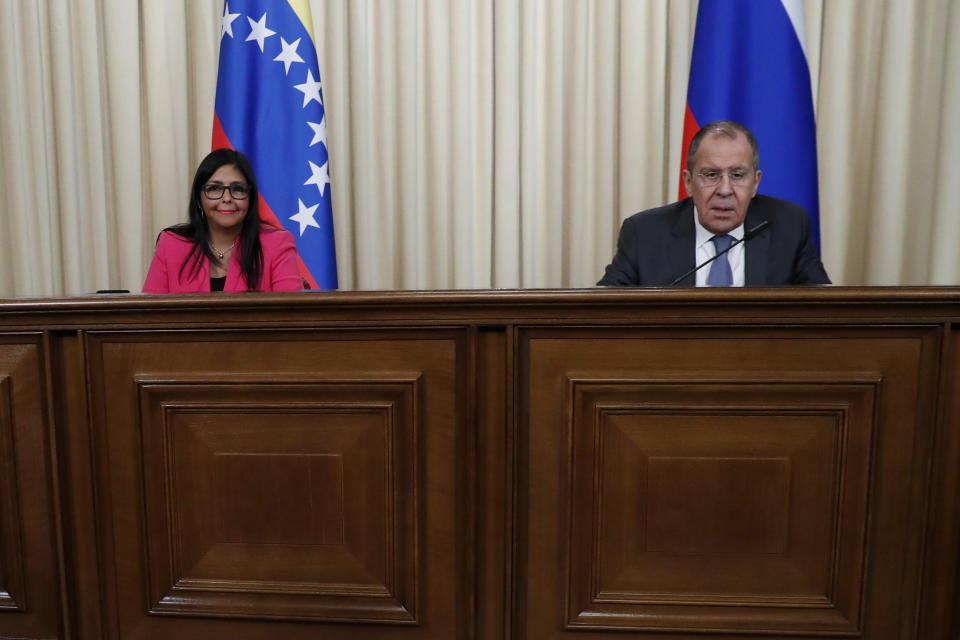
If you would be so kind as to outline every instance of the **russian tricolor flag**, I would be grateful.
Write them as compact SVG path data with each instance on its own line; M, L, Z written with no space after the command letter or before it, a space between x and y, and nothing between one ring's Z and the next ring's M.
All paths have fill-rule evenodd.
M701 0L698 7L683 138L683 164L685 169L687 147L696 132L703 125L716 120L735 120L753 131L759 144L762 178L759 189L761 193L789 200L804 206L811 216L814 239L819 244L818 182L815 125L809 68L806 55L802 0ZM681 180L680 198L687 196Z
M334 289L338 287L325 119L318 64L308 1L303 0L225 0L221 22L220 53L212 148L230 147L243 152L251 161L258 181L261 218L266 222L288 230L293 234L301 260L301 273L311 288Z

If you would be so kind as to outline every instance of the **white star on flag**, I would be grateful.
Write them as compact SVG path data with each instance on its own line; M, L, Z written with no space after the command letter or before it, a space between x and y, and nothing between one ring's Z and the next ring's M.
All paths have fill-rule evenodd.
M304 61L301 56L297 53L298 46L300 42L300 38L291 43L287 43L281 35L281 42L282 52L273 60L283 62L285 67L285 74L288 74L289 70L291 64L297 62L303 63Z
M324 194L326 185L330 183L328 165L325 161L322 166L318 166L311 161L308 161L312 174L310 178L304 183L305 186L311 184L316 185L322 198Z
M229 14L229 9L228 2L225 1L224 9L224 13L221 19L221 41L224 34L226 34L233 38L232 27L232 22L241 14L237 13Z
M319 229L320 226L313 217L320 203L308 208L298 197L299 211L289 218L300 224L299 235L302 236L307 227L314 227Z
M265 39L275 34L276 32L266 27L266 13L265 11L259 21L255 21L250 17L247 18L251 26L251 32L246 39L246 41L256 41L262 53L264 50L264 43Z
M318 80L314 80L312 74L312 70L308 69L307 77L305 82L294 87L305 95L302 107L306 107L312 100L316 100L322 107L322 101L320 95L321 84Z
M325 115L320 123L308 122L307 123L314 132L314 136L308 146L313 146L318 143L326 144L326 130Z

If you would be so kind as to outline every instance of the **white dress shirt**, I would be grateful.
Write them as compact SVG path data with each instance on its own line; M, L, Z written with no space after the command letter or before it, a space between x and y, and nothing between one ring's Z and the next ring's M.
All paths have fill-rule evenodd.
M715 234L702 226L699 221L698 214L694 206L694 218L696 235L695 240L695 265L699 265L713 257L716 253L716 248L712 240ZM745 243L740 243L728 251L726 255L731 268L733 281L732 286L741 287L745 286ZM696 287L706 287L709 273L714 263L705 266L696 273ZM744 237L744 228L742 224L726 234L738 241Z

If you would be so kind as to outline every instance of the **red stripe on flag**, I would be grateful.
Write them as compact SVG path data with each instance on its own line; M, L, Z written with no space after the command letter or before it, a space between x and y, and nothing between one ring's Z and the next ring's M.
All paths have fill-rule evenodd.
M686 167L687 157L686 157L689 146L693 138L700 128L688 104L685 113L682 143L681 174L679 185L679 199L683 199L689 196L686 190L682 177L682 172Z
M274 213L261 194L259 196L259 213L262 220L274 226L279 229L283 230L283 227ZM297 253L300 274L307 282L310 288L315 290L320 288L298 253Z
M211 149L227 148L234 149L227 136L218 117L215 112L214 117Z
M235 149L225 132L218 117L215 112L214 119L211 149L226 148ZM283 231L284 227L261 194L259 194L258 202L259 208L259 214L262 221ZM297 256L300 274L308 283L311 289L319 289L317 282L307 268L298 252Z

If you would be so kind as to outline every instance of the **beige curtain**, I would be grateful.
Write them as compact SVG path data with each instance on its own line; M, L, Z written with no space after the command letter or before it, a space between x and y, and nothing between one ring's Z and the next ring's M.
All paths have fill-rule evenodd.
M343 289L392 289L592 286L611 257L620 221L631 213L675 199L681 155L680 140L697 0L311 0L326 106L339 272ZM0 0L0 188L5 209L0 219L0 296L77 295L104 288L140 289L159 229L184 219L191 174L210 143L222 0ZM960 232L960 181L953 174L952 153L960 144L960 4L949 0L852 0L841 2L805 1L808 53L817 112L823 259L838 285L960 284L960 258L955 248Z

